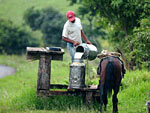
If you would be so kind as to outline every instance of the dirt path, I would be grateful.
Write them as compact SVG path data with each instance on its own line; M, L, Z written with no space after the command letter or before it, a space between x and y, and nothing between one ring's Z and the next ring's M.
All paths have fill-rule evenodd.
M17 70L13 68L8 66L2 65L0 63L0 78L2 78L9 75L13 75L16 71Z

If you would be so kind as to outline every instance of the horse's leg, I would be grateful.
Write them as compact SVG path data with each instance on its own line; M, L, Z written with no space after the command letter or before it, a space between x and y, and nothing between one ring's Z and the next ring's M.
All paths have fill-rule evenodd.
M102 96L100 96L100 113L102 113L102 109L103 103Z
M103 89L104 87L102 86L104 85L100 86L100 113L102 113L103 100Z
M113 113L118 113L118 105L117 107L118 102L117 95L119 91L119 85L118 85L114 88L113 101L112 99L113 103Z
M108 104L107 95L107 91L105 91L103 97L104 107L104 111L108 110L107 109L107 102Z

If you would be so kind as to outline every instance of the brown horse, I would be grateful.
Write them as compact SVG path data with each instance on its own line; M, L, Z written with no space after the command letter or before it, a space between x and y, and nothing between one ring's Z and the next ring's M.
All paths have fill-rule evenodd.
M118 58L120 57L111 56L107 57L106 57L101 60L97 70L97 74L100 75L100 113L102 113L102 106L104 102L104 109L106 112L107 102L108 104L107 96L108 92L110 95L112 92L112 90L114 90L113 99L112 97L113 105L113 113L118 113L118 109L117 104L118 103L117 94L118 94L121 82L122 79L125 73L125 68L124 70L123 62Z

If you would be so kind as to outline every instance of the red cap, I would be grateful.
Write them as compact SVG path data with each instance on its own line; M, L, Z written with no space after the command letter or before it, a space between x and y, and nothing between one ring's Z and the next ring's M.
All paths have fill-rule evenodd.
M74 11L68 11L66 14L67 18L69 21L70 22L75 20L75 15Z

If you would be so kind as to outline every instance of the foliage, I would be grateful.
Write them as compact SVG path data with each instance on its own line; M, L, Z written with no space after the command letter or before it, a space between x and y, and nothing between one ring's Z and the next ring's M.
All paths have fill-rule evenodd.
M31 34L21 27L17 26L15 26L12 22L8 20L0 19L0 53L15 54L21 54L25 52L27 46L38 46L39 44L39 43L36 39L31 36Z
M110 0L106 1L102 0L89 0L89 2L86 1L88 0L81 0L85 3L84 4L86 3L88 7L92 7L98 15L99 13L102 18L106 18L109 22L110 24L114 26L114 32L115 30L119 31L123 31L125 32L125 36L128 37L129 34L132 34L132 29L133 31L134 27L139 27L139 22L141 19L150 15L150 5L148 1L134 0ZM117 37L111 37L115 39ZM118 37L122 39L124 37Z
M78 9L78 5L71 6L67 6L69 5L69 1L67 0L10 0L12 1L8 0L0 0L0 13L1 17L5 18L3 19L7 19L9 18L14 23L18 25L20 25L24 23L23 19L23 15L25 11L29 8L34 7L37 9L40 9L48 7L52 7L60 11L60 12L65 14L68 10L72 10L76 11Z
M138 68L146 67L146 68L150 69L150 58L149 60L150 52L150 18L144 18L146 19L142 19L140 23L140 27L134 29L134 33L133 37L131 41L133 45L133 51L131 53L133 57L134 57Z
M127 33L130 33L130 30L134 28L135 26L139 26L139 23L138 23L140 19L145 17L150 14L150 5L148 0L140 1L142 0L106 0L108 1L102 0L82 0L82 2L81 3L86 5L86 8L90 8L90 11L93 11L100 15L100 16L108 19L110 23L114 25L116 24L120 25L117 27L119 27ZM69 1L76 2L80 2L77 0L71 0Z
M108 1L102 0L69 0L73 3L75 3L86 4L87 10L90 6L91 9L95 11L97 15L95 15L100 17L100 18L98 22L99 24L101 21L103 24L107 23L106 29L107 31L108 37L113 46L117 49L116 50L122 53L123 53L123 57L126 62L127 60L127 65L128 63L133 70L133 66L139 65L142 63L136 61L135 63L135 57L137 58L139 57L138 54L133 54L136 56L131 56L133 55L132 53L134 48L134 44L132 40L135 40L132 38L136 36L132 36L134 31L132 31L136 28L140 27L140 21L144 18L148 18L150 15L150 4L149 0L106 0ZM141 42L138 42L137 45L142 45ZM103 22L100 20L104 18L105 18ZM143 49L142 51L144 51L144 49L145 48L140 48Z
M65 16L61 14L57 11L52 8L48 8L40 10L33 9L35 8L33 7L31 8L29 8L26 12L24 16L25 21L32 29L33 30L41 30L42 34L43 32L43 37L45 46L64 46L64 43L61 38L62 34L63 24L64 26L65 20L64 18Z

